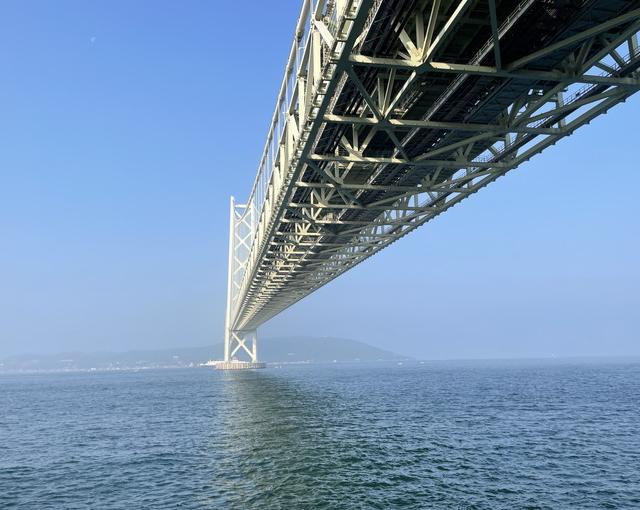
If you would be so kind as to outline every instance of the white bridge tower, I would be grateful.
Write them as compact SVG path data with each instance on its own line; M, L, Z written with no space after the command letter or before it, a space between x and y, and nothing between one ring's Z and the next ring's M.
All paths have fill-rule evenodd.
M256 224L255 208L241 204L236 204L233 195L230 201L229 247L228 262L227 295L225 325L224 350L224 361L215 366L220 369L232 369L265 368L265 363L258 362L257 339L257 329L236 329L235 323L239 291L248 262L251 244L255 232Z

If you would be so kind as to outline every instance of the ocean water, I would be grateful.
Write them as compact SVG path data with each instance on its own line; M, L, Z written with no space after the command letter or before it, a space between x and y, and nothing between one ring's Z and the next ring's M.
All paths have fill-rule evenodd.
M203 369L0 376L0 509L58 509L541 509L640 508L640 362L439 362L420 364L384 364L293 366L249 372L224 373Z

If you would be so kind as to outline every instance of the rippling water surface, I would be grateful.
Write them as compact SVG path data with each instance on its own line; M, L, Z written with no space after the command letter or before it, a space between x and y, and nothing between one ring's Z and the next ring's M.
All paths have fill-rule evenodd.
M640 508L640 362L461 362L394 365L303 366L224 374L207 369L142 371L138 372L0 376L0 508L49 509L219 509L361 509Z

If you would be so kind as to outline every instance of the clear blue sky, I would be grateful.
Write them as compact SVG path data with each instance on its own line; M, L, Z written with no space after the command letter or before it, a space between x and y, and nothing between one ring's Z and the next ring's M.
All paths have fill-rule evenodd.
M21 352L112 350L202 345L221 341L224 309L229 195L247 196L263 145L299 8L299 0L271 2L90 2L6 1L0 22L0 357ZM418 356L433 358L619 354L640 354L640 263L638 128L640 97L634 98L568 139L274 319L261 330L261 335L327 335L351 337Z

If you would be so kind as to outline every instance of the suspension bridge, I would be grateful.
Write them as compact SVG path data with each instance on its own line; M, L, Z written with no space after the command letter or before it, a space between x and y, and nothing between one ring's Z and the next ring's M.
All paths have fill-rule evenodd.
M640 0L305 0L297 23L285 73L253 187L246 202L239 204L231 197L230 211L227 301L223 368L259 368L257 328L286 308L466 198L627 99L640 88Z

